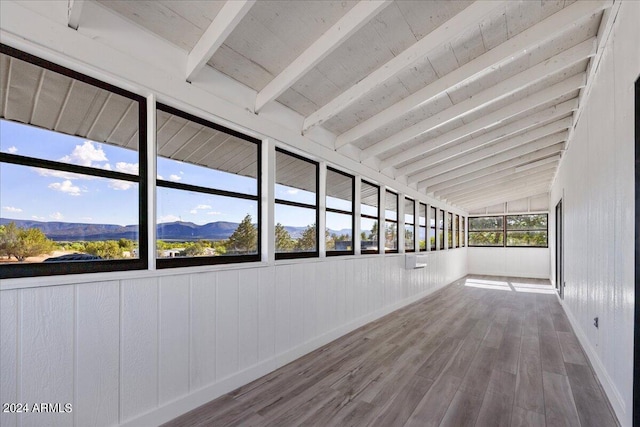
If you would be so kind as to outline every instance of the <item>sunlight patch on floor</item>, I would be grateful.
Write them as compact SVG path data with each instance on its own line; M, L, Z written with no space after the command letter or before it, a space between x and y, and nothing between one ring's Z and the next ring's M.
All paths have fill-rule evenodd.
M464 284L465 286L486 289L495 290L510 291L524 293L551 294L556 292L554 288L549 284L542 284L523 281L515 282L511 281L493 280L473 278L466 278Z

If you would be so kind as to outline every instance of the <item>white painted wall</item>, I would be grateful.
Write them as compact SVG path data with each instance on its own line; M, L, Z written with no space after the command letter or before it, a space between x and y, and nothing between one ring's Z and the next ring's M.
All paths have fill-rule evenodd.
M157 425L263 375L360 326L421 297L466 274L466 249L460 249L428 253L428 268L404 270L404 255L380 255L279 262L274 265L244 266L208 271L204 268L189 269L190 275L174 271L100 274L97 281L84 274L85 282L71 283L71 278L59 278L50 286L20 289L20 281L11 281L17 288L0 290L0 402L47 402L74 403L71 414L23 414L19 425L16 415L0 413L0 423L3 427L24 426Z
M592 363L623 426L632 426L634 283L634 193L634 83L640 72L640 33L637 26L640 21L640 2L627 1L622 3L610 37L607 43L592 86L584 101L584 107L552 188L551 199L552 208L563 197L565 236L565 293L564 306L575 330ZM552 211L550 243L554 241L555 217ZM552 271L555 271L555 248L551 249ZM599 317L599 329L593 327L593 319Z
M499 247L495 248L489 247L468 247L468 268L469 274L473 274L499 276L507 276L527 278L534 278L549 279L549 248L511 248Z

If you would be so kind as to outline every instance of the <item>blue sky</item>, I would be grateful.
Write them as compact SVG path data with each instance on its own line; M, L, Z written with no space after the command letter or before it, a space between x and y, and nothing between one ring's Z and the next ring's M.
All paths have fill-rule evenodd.
M137 187L135 183L8 164L0 164L0 217L13 219L130 225L138 222ZM8 121L0 120L0 151L9 153L134 174L138 172L137 152L108 144L103 144ZM257 218L257 205L255 201L159 188L157 196L158 202L158 222L186 221L201 224L219 221L239 222L249 213L255 222ZM255 179L227 173L163 158L158 158L158 175L161 179L256 195ZM314 222L315 218L303 209L276 208L276 220L286 225L304 227ZM315 203L315 194L277 184L275 197L307 203ZM328 220L327 227L336 230L350 227L350 222L341 217L340 220Z

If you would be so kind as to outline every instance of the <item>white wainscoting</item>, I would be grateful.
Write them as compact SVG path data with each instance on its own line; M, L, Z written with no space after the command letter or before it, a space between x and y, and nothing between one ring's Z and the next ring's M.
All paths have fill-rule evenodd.
M496 248L488 247L470 247L468 250L468 264L469 274L531 278L537 278L548 279L550 274L549 248L508 248L500 247Z
M163 422L271 371L360 326L426 295L466 274L467 248L429 253L428 268L405 270L405 254L332 258L285 262L254 268L244 268L187 274L169 275L149 272L148 277L46 286L23 289L0 290L0 401L5 402L34 402L73 403L73 412L64 414L24 414L19 416L3 413L0 419L2 427L33 426L153 425Z

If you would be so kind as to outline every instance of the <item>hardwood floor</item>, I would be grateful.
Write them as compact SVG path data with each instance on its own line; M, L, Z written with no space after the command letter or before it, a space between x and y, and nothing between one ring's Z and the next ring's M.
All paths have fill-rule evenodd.
M606 427L618 424L559 303L548 281L472 276L468 276L417 302L367 325L259 379L169 422L165 426L414 426L589 426Z

